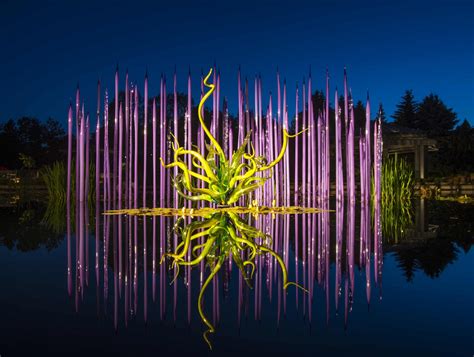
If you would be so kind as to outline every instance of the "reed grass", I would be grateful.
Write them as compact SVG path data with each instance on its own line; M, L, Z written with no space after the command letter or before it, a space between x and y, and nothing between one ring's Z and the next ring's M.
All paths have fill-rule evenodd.
M412 223L413 214L412 209L413 187L414 183L413 174L413 170L405 160L396 156L390 156L384 160L382 165L381 186L381 211L382 233L385 238L396 243L406 235L408 229Z
M64 232L66 227L67 182L67 172L65 163L61 162L56 162L51 165L45 166L40 170L40 174L46 186L48 193L47 207L43 219L43 223L54 232L59 233ZM89 209L89 216L94 217L93 213L95 200L95 164L90 162L89 171L89 189L87 202ZM75 165L73 161L71 176L71 199L70 203L71 217L74 217L76 204L75 192Z

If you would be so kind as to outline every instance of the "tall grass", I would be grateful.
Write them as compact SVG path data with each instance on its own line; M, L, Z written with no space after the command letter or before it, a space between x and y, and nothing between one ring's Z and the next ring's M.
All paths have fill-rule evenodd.
M64 163L56 162L50 166L46 166L41 169L41 176L46 185L49 200L65 206L66 202L66 171ZM73 173L72 177L74 182L75 175ZM75 186L73 182L72 184L73 188ZM70 190L73 192L75 190Z
M384 237L392 241L397 242L406 235L408 229L412 223L413 214L412 209L413 186L414 182L413 175L413 170L405 160L396 156L390 156L384 160L382 166L381 189L381 209L382 231Z
M47 207L43 221L47 226L55 232L64 232L66 223L67 179L67 172L65 164L61 162L55 162L53 165L42 167L40 174L46 186L48 193L48 200ZM88 202L89 212L92 216L93 212L95 199L95 165L91 162L89 169L89 185ZM75 165L73 161L72 165L71 180L71 217L74 217L75 211Z

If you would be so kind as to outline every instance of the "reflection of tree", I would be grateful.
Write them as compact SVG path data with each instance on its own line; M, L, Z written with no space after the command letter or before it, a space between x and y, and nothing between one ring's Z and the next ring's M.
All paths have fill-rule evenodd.
M23 252L36 250L43 247L50 251L58 247L65 235L57 232L52 232L47 226L42 223L43 213L43 209L29 205L31 206L17 208L13 210L10 208L0 210L0 245L4 245L9 249L16 249Z
M452 241L441 239L436 239L417 246L408 246L396 251L395 257L397 261L397 266L402 269L407 280L412 281L414 277L414 273L419 270L423 271L428 276L432 278L437 278L448 265L452 263L458 258L460 250Z
M427 213L430 221L439 226L438 236L453 241L463 249L467 253L470 249L474 240L473 230L474 214L474 207L471 205L465 205L457 202L441 201L427 201Z
M436 238L426 239L414 239L410 237L401 240L400 245L386 248L395 252L395 258L398 263L398 267L402 269L408 281L413 280L415 271L422 271L428 276L432 278L438 278L446 267L458 259L463 251L467 253L470 249L474 241L472 231L472 222L474 222L474 210L470 207L466 207L456 202L434 201L426 201L427 207L427 213L430 223L439 227Z

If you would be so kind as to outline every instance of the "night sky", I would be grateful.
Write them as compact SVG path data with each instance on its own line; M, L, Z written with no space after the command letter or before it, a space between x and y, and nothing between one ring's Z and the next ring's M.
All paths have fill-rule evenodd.
M331 91L342 86L343 67L347 67L349 80L355 99L365 99L367 89L374 107L382 102L389 117L406 89L413 89L416 99L420 100L431 92L438 94L445 103L456 111L460 120L467 119L474 124L473 69L474 7L472 1L294 1L180 1L142 3L135 1L96 2L80 1L2 1L0 8L1 75L0 96L0 122L25 115L44 119L52 117L65 123L69 101L74 97L76 85L80 84L88 111L95 112L96 83L98 79L113 93L113 76L117 62L121 71L121 87L127 68L132 80L142 85L145 72L148 68L151 95L158 93L160 76L163 72L171 85L175 64L178 70L178 89L184 92L189 65L194 79L193 94L198 94L201 69L205 71L216 62L221 72L221 95L229 98L231 112L235 113L237 88L236 83L237 67L241 66L243 76L253 79L256 73L262 76L265 108L269 91L276 93L276 66L288 83L290 116L294 116L294 94L296 83L300 84L312 66L313 88L323 88L326 66L331 75Z

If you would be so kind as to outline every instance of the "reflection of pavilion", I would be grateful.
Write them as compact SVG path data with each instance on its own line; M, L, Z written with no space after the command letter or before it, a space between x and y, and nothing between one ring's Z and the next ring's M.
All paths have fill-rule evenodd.
M428 239L437 238L439 225L430 224L427 218L427 212L425 208L425 199L421 198L415 202L414 206L415 208L415 217L414 228L412 232L410 232L409 238L414 239L419 239L424 240Z
M459 205L451 202L440 212L434 212L433 205L438 205L437 209L441 208L438 203L420 198L413 202L414 216L411 226L407 230L406 236L398 242L384 245L385 253L393 253L400 269L404 272L407 281L413 281L416 272L422 272L427 276L434 278L439 277L447 266L457 260L463 250L467 252L472 246L472 236L469 229L470 225L469 216L465 216L457 210L453 210L453 205ZM453 217L456 223L452 222ZM457 215L460 215L458 220Z
M436 140L428 138L422 131L414 129L399 126L392 123L388 123L383 126L384 140L384 150L387 154L392 155L414 155L414 163L415 179L425 179L425 166L426 152L438 151Z

